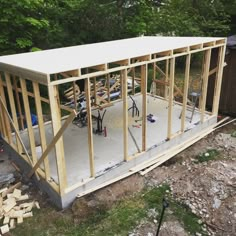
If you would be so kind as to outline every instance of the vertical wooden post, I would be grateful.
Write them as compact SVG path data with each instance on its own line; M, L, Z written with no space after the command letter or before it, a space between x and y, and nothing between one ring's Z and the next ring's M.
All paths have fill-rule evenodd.
M124 160L127 161L128 159L128 107L127 90L127 69L121 71L122 89L123 96L122 94L123 100L123 144Z
M167 134L167 138L169 141L172 137L172 120L173 108L174 90L174 86L175 68L175 57L174 57L170 59L170 75L169 86L170 84L169 93L168 111L168 125Z
M96 106L97 104L97 90L96 81L96 77L94 77L93 79L93 83L94 97L94 102Z
M26 82L25 79L21 78L20 77L20 82L22 91L22 95L24 107L25 115L24 113L25 117L27 126L27 130L29 139L30 147L32 159L32 163L34 164L37 162L36 149L35 144L35 140L34 131L33 131L31 115L29 102L27 92Z
M123 90L122 92L123 88L123 82L124 82L122 78L122 71L120 71L120 89L121 87L120 97L122 100L123 96Z
M3 108L1 109L3 112L2 119L4 124L5 130L6 132L5 137L9 144L13 144L12 134L11 129L9 118L8 118L6 113L4 109ZM2 101L7 108L5 94L2 82L2 76L0 79L0 95L2 99Z
M11 113L15 128L16 128L17 132L19 132L19 126L18 122L16 109L15 102L13 94L12 84L11 79L9 73L5 73L5 77L7 88L9 100L11 111ZM22 153L22 147L19 139L16 134L16 144L18 152L18 153Z
M147 64L141 66L141 82L142 100L142 151L145 151L146 149L146 131L147 131L146 127L147 115Z
M221 47L220 46L219 53L220 54L219 56L220 58L219 59L217 75L216 76L215 89L213 101L213 107L212 111L213 115L217 115L218 113L219 106L220 94L222 81L223 69L225 54L226 47L225 45Z
M110 103L110 74L107 74L107 95L108 103Z
M16 75L13 80L13 84L15 92L16 101L17 105L17 109L19 114L20 126L21 130L24 130L24 124L22 111L19 95L17 83L17 80Z
M42 152L43 153L44 153L47 147L46 141L46 137L44 124L42 108L41 104L40 95L39 86L37 82L31 82L33 83L33 87L35 99L35 103L37 116L38 120L38 125L40 137ZM50 174L48 157L46 157L44 161L44 168L47 181L49 178L50 180Z
M90 78L86 78L88 79L85 79L85 90L86 102L87 116L87 120L88 138L88 143L89 153L90 167L90 171L91 177L95 177L95 173L94 158L94 154L93 137L93 132L92 121L91 106L90 89Z
M62 137L57 141L57 142L55 146L55 150L57 166L57 170L59 182L59 190L61 195L63 195L64 191L67 186L66 167L65 162L64 145ZM50 85L48 87L48 92L50 103L52 126L54 137L60 129L61 127L61 119L60 110L57 97L57 90L56 86Z
M203 79L202 90L202 96L201 109L200 107L201 113L201 121L203 124L204 120L205 110L206 104L207 92L208 82L210 66L211 54L211 49L208 49L205 53L205 63L203 76L202 81Z
M167 85L169 81L169 59L166 60L166 64L165 79L165 85L164 94L164 98L167 99L168 97L168 86Z
M73 93L74 105L74 109L77 110L77 102L76 89L76 83L77 82L73 81Z
M186 57L185 74L184 91L183 100L183 104L181 116L181 132L184 132L185 128L185 124L186 110L188 96L189 84L190 67L191 58L191 54L188 54Z
M134 67L130 70L132 70L132 95L135 95L135 67Z

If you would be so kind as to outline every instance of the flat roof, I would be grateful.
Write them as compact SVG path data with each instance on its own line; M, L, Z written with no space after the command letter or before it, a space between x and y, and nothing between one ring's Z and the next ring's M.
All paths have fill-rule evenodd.
M6 70L7 66L14 69L14 66L19 72L22 68L23 72L27 70L32 73L51 74L84 68L97 65L146 55L179 48L225 39L224 38L202 37L171 37L149 36L126 39L83 45L53 49L35 52L31 52L0 57L0 70Z

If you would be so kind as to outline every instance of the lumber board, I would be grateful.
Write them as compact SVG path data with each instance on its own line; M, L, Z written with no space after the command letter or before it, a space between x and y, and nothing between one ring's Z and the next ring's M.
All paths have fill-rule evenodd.
M93 137L92 119L91 108L91 104L90 87L90 80L88 77L85 81L85 91L86 101L87 117L87 121L88 139L89 156L90 164L90 173L91 177L95 177L95 171L94 158L94 154Z
M226 45L222 46L221 45L219 52L219 58L218 69L216 77L215 90L213 100L213 107L212 111L213 115L217 115L218 113L219 103L221 87L222 82L223 70L224 61L226 48Z
M170 81L170 87L168 103L168 120L167 135L167 139L169 139L169 141L172 137L172 124L173 108L174 90L174 86L175 68L175 58L172 58L170 61L170 78L169 83Z
M33 89L35 97L35 102L36 112L38 119L38 125L40 138L40 142L42 150L42 153L44 153L47 147L46 138L45 128L43 118L42 106L41 104L39 87L38 83L34 82L33 83ZM46 178L47 179L51 178L50 177L50 173L48 157L47 155L44 160L44 167Z
M147 125L147 65L143 65L142 67L141 65L141 74L142 84L141 88L142 94L142 151L145 151L146 149L146 143Z
M65 165L64 148L64 143L62 137L64 130L61 129L61 119L58 101L57 98L57 90L56 86L50 86L52 85L48 86L48 91L50 103L50 107L51 113L52 123L54 138L50 144L47 148L50 152L51 148L55 147L56 158L57 166L57 170L59 182L60 192L62 194L64 194L64 188L65 190L67 184L66 169ZM29 177L32 176L32 175L39 166L37 164L37 168L33 168L33 173L31 170ZM43 156L43 159L41 156L40 160L44 160L45 156ZM67 123L65 127L66 129L68 124ZM59 133L61 135L56 135ZM45 152L43 153L49 154ZM75 116L75 113L71 113L74 114ZM69 117L73 117L73 114L72 116ZM58 132L61 131L63 132Z
M13 88L15 92L15 96L16 100L17 108L19 114L20 126L21 130L25 129L24 128L23 116L22 111L20 100L18 89L17 82L17 80L16 76L14 76L13 81Z
M9 227L7 223L6 225L4 225L1 227L0 228L2 234L5 234L9 232Z
M123 150L124 160L127 161L128 159L128 106L127 89L127 71L126 69L121 71L122 90L123 96L122 95L123 101Z
M19 139L22 146L24 150L25 154L26 155L28 159L27 159L30 164L32 165L32 162L31 157L30 157L28 152L23 142L19 133L16 128L15 129L14 123L11 118L10 114L9 114L7 109L0 95L0 102L6 113L9 119L16 134Z
M28 176L30 179L36 170L44 160L60 138L64 132L65 130L75 117L76 116L76 112L74 110L74 112L70 114L70 115L62 126L58 131L50 143L47 147L45 151L34 166L28 175Z
M11 113L13 122L15 127L17 131L19 131L19 127L18 122L16 109L15 102L13 94L13 91L11 79L9 73L5 73L5 80L6 80L8 96L10 105ZM17 135L16 136L16 140L17 148L18 152L22 153L22 147L19 139Z
M205 111L207 95L208 82L210 66L211 54L211 49L210 49L205 52L205 58L204 62L205 66L204 65L203 79L202 94L201 109L201 113L200 120L202 124L204 121Z
M13 143L11 131L11 128L9 118L7 116L6 111L2 108L1 110L3 111L3 115L1 116L2 118L6 133L5 134L6 136L5 137L10 145L14 144ZM2 106L7 109L5 94L4 90L3 85L1 74L0 75L0 95L2 103Z
M22 95L24 107L26 120L27 126L27 130L29 139L31 154L32 158L32 162L34 165L37 161L36 151L35 140L33 128L32 124L30 108L29 101L27 93L26 83L25 79L21 78L20 77L20 82L22 91Z
M2 194L3 199L6 195L7 196L8 193L12 193L13 192L15 188L20 188L22 184L23 183L19 182L14 185L8 188L4 191L3 190Z
M189 86L190 69L191 59L191 54L188 54L186 58L185 69L185 75L184 90L183 103L181 117L181 132L184 132L185 128L185 120L186 114L188 94Z

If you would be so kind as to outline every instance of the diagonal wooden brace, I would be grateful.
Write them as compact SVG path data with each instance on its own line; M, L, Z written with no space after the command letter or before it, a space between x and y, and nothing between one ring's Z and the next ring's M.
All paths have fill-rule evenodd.
M55 145L59 139L60 139L63 134L65 130L68 126L73 120L76 116L76 113L74 109L73 111L69 116L65 122L62 126L58 131L54 138L53 139L47 147L46 149L40 158L29 173L28 176L30 179L34 173L39 167L44 160L48 155L51 150Z

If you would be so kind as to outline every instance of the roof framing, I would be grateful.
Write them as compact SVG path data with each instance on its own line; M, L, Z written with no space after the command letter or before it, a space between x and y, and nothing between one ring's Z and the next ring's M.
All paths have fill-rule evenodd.
M226 38L196 37L168 37L147 36L92 44L69 47L33 52L4 56L0 57L0 71L4 71L44 84L57 84L64 83L90 77L96 76L139 65L144 65L147 61L154 62L169 57L185 55L199 51L204 50L208 47L210 48L217 47L225 43ZM65 73L71 78L54 81L50 81L50 74Z

